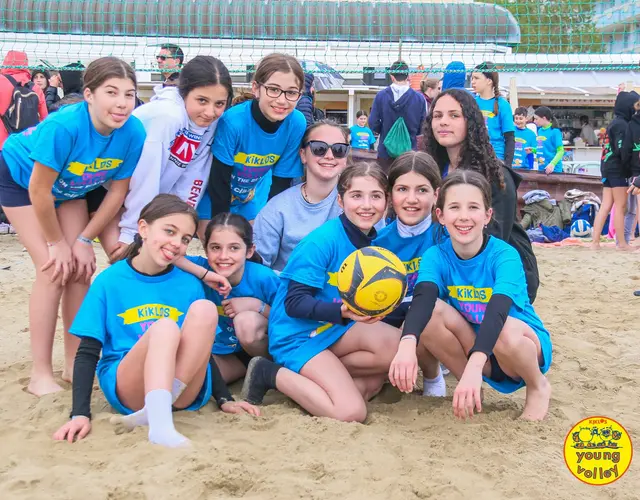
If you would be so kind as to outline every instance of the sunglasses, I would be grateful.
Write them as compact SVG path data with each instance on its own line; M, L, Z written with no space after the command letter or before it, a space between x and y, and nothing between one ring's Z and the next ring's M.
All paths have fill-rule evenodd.
M162 55L157 55L156 58L157 60L166 61L166 59L174 59L176 58L172 56Z
M315 156L320 157L324 157L330 148L334 157L339 159L344 158L348 155L350 147L347 143L335 143L330 145L323 141L312 140L305 143L303 147L309 146L311 153Z

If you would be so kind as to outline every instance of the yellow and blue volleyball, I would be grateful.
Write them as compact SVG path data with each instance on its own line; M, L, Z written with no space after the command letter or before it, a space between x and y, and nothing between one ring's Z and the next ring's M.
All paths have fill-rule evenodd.
M341 265L337 277L338 290L344 304L352 311L363 316L380 317L389 314L401 303L405 296L407 289L407 279L405 265L394 253L384 248L371 246L357 250L348 256Z

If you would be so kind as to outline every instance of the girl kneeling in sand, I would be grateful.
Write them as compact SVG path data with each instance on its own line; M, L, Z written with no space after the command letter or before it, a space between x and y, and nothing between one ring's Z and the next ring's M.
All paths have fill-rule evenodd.
M211 395L211 374L209 359L218 321L216 306L207 300L199 280L175 267L174 263L184 255L197 227L198 219L194 209L174 195L161 194L143 208L138 225L139 231L126 259L108 268L95 279L69 331L81 339L74 366L72 418L54 434L54 439L71 441L84 438L91 430L90 402L96 364L99 382L107 401L123 416L122 423L132 426L148 422L150 442L171 447L187 445L189 441L174 428L171 408L196 410L207 404Z
M320 226L303 239L293 252L280 276L281 282L270 314L268 338L270 352L276 363L261 357L253 358L249 364L243 388L243 397L252 404L259 404L268 390L277 389L292 399L314 416L324 416L344 421L364 421L367 414L366 401L380 390L400 337L399 330L369 317L360 316L352 312L342 303L337 287L336 277L343 260L357 249L368 246L376 235L374 226L383 216L386 208L387 178L376 164L361 163L346 167L338 180L338 200L345 213Z
M522 418L530 420L541 420L547 414L551 390L550 384L544 375L551 364L552 350L550 336L529 301L523 265L516 250L503 241L483 233L492 216L490 185L480 173L461 169L448 176L438 194L436 214L440 222L448 231L450 239L426 251L422 259L413 301L406 319L399 348L389 370L390 382L404 392L411 392L417 377L418 363L416 348L418 343L446 365L459 381L453 396L454 415L459 418L472 417L475 407L481 412L481 387L483 379L501 393L511 393L527 384L526 400Z

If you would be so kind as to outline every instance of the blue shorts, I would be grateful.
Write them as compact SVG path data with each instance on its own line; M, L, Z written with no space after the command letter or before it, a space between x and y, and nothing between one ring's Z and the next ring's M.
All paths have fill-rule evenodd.
M122 404L117 395L116 386L117 374L117 370L121 360L111 363L107 370L98 375L99 383L107 401L118 413L125 415L135 412ZM211 397L211 369L208 365L206 376L201 389L195 400L184 410L191 411L195 411L206 405Z
M211 199L209 195L208 190L205 190L203 195L196 209L198 217L202 222L203 220L207 221L211 219L211 214L212 208Z
M623 178L619 177L603 177L602 180L603 187L612 188L623 188L621 187L627 188L629 185L628 179Z

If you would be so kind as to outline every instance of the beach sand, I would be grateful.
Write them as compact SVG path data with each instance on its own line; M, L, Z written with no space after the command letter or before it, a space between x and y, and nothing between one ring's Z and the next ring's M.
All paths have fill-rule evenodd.
M638 499L640 487L637 462L618 482L602 488L583 484L571 475L563 460L563 440L573 425L589 415L606 415L622 423L634 439L640 431L640 340L637 322L640 298L633 297L632 291L640 288L639 254L623 254L609 249L595 253L583 248L537 248L542 283L535 307L553 336L554 360L548 376L554 389L548 419L537 424L516 420L523 407L524 391L505 397L486 387L483 413L467 423L454 420L450 399L433 399L387 390L369 405L369 416L365 424L348 424L309 416L281 395L272 393L267 397L262 419L222 414L212 403L197 413L175 413L176 428L195 443L192 451L170 451L148 444L145 429L117 435L109 421L112 412L98 389L93 392L93 430L86 440L73 444L52 441L52 433L68 419L72 396L68 383L64 392L37 399L24 391L29 374L28 298L33 277L32 263L14 236L0 236L0 499L205 499L209 498L314 499L517 499ZM54 363L58 376L63 365L60 328L56 340ZM452 395L455 380L448 376L448 391ZM101 266L105 264L102 252L97 250Z

